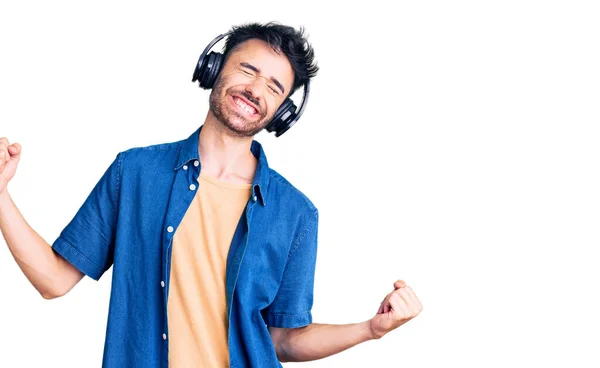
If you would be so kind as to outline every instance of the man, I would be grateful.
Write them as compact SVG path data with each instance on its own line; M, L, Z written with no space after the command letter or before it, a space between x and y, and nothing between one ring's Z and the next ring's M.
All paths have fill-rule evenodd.
M301 32L282 25L270 23L234 27L228 38L222 67L210 96L210 109L203 124L185 140L126 150L118 154L74 217L50 247L26 222L9 196L7 185L14 175L20 158L21 146L0 138L0 227L10 250L22 271L44 298L49 299L65 295L85 275L97 280L113 265L113 277L103 362L103 367L280 367L279 361L308 361L332 355L365 341L379 338L419 314L422 307L412 289L399 279L382 302L376 315L366 322L346 325L312 324L313 286L317 246L318 211L311 201L284 178L269 167L262 146L252 138L267 125L283 101L317 73L312 50Z

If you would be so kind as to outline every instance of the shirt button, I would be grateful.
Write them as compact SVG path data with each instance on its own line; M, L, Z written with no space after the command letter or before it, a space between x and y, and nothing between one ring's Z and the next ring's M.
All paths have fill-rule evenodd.
M255 201L257 201L257 196L255 196L257 195L253 196L253 201L257 202Z
M194 166L198 167L199 165L199 161L197 160L194 161Z
M164 332L162 336L164 341L165 339L166 341L167 336Z
M172 226L168 226L167 231L170 233L174 231L174 228Z
M190 184L189 189L193 191L194 189L195 191L196 186L194 184Z
M165 285L164 281L161 281L160 285L161 283L161 287L165 288L164 287Z
M187 170L188 168L188 166L187 165L183 165L183 170Z

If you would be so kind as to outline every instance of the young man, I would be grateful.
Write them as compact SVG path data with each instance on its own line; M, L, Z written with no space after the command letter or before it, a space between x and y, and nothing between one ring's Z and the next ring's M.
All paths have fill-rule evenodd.
M307 361L330 356L364 341L379 338L419 314L422 307L414 292L400 279L382 302L376 315L366 322L346 325L312 324L313 285L317 247L318 212L311 201L269 166L261 145L252 138L266 126L285 99L317 73L312 50L301 32L289 27L270 23L234 27L227 40L223 63L210 96L210 108L204 123L186 139L176 142L129 149L118 154L76 214L51 247L27 224L8 194L7 185L14 175L22 152L19 144L0 138L0 227L11 252L24 273L43 297L48 299L65 295L85 275L97 280L113 265L113 277L103 367L280 367L280 361Z

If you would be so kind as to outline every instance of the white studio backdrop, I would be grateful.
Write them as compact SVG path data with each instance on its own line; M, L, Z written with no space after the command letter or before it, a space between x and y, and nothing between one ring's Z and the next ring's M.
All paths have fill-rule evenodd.
M321 69L314 82L304 117L282 138L262 132L256 137L264 146L271 165L311 198L321 213L313 317L318 323L353 323L369 319L399 277L411 285L425 306L420 316L384 337L322 360L298 365L304 367L365 367L380 364L387 367L600 367L600 308L598 259L600 207L600 39L599 6L594 1L475 1L369 2L333 5L326 2L170 2L128 1L37 1L1 2L0 10L0 135L23 144L22 161L8 189L27 222L50 244L74 215L119 150L184 139L201 124L208 108L208 93L190 82L195 62L208 42L237 23L274 20L297 27L305 26ZM20 271L2 239L0 250L0 367L99 367L102 358L112 269L98 283L85 277L67 296L49 301L42 299Z

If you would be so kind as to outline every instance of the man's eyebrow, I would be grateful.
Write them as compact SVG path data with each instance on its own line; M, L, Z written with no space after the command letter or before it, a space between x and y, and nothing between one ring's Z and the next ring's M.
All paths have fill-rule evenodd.
M255 72L260 74L260 70L256 67L250 64L245 62L241 62L240 65L241 66L252 70ZM283 86L276 78L272 77L270 79L274 82L281 91L283 93L285 93L285 90Z

